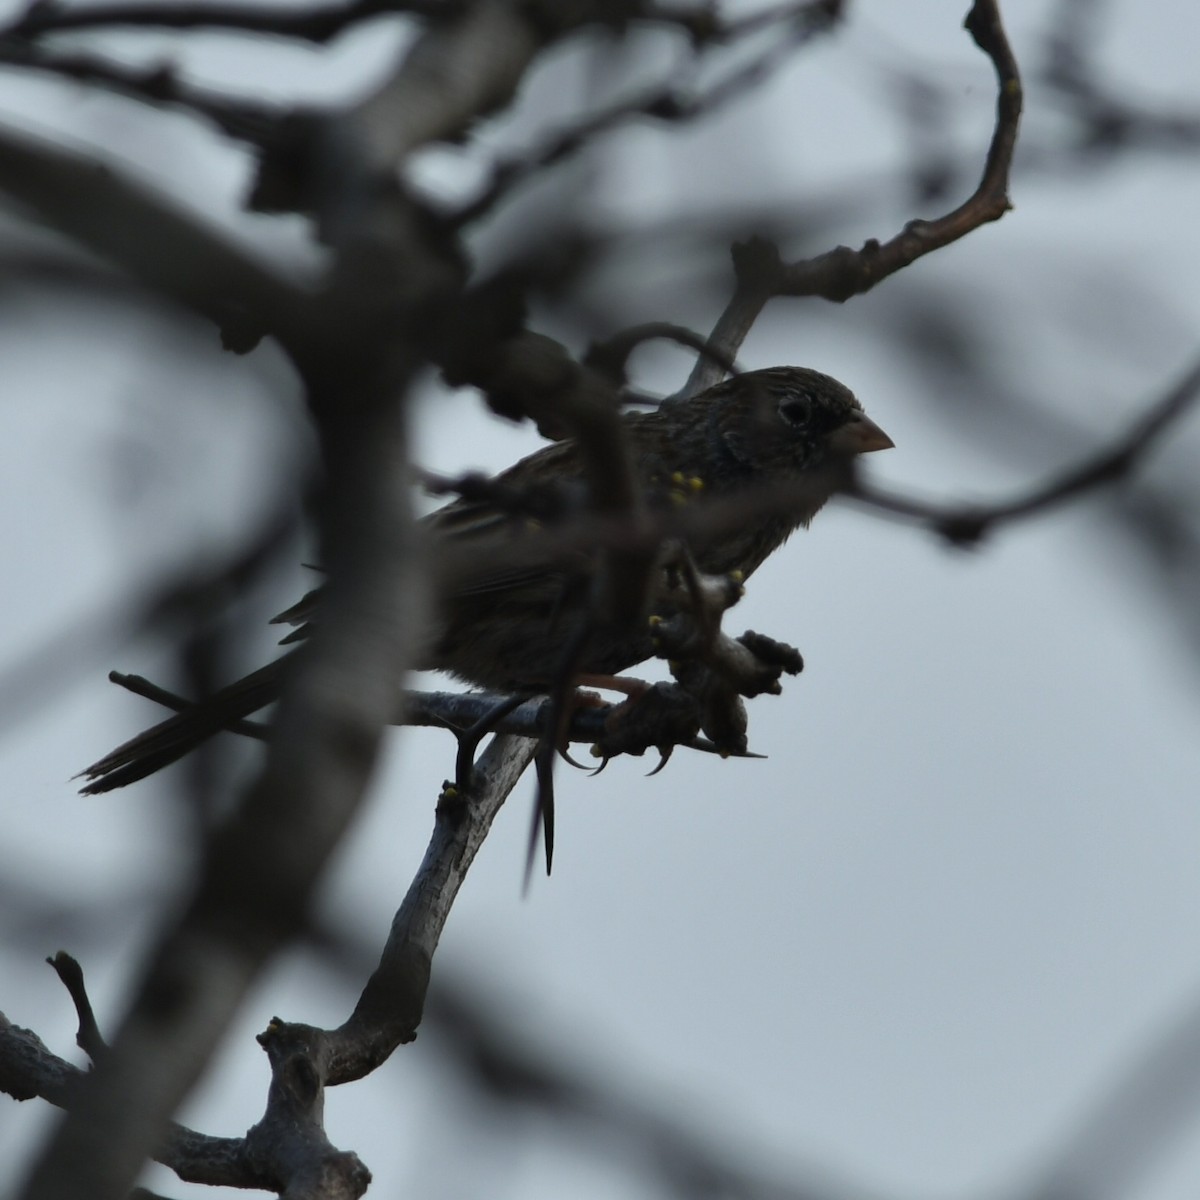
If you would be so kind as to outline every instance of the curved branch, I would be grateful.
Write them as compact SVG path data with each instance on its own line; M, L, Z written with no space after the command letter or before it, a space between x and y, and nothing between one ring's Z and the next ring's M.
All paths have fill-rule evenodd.
M1100 487L1113 484L1131 475L1171 426L1183 418L1200 396L1200 361L1196 362L1173 388L1133 422L1127 431L1112 444L1052 478L1007 501L989 505L941 506L871 488L855 478L844 490L844 494L886 514L923 524L952 544L963 546L977 544L998 525L1037 515Z
M813 259L792 264L784 268L778 294L791 296L814 295L839 302L866 291L883 279L927 254L948 245L985 224L999 219L1009 210L1008 183L1024 97L1017 65L1005 34L996 0L976 0L964 24L980 49L992 60L997 78L996 123L979 185L969 199L938 219L910 221L899 234L883 244L870 239L858 252L841 247Z
M757 238L733 250L737 289L715 327L709 344L726 357L733 357L762 309L775 296L817 296L840 303L867 291L886 278L920 258L1003 216L1009 209L1008 182L1024 98L1018 67L1004 31L997 0L975 0L964 25L978 46L992 60L998 83L995 125L981 180L973 194L955 209L934 220L913 220L888 241L869 240L857 251L843 245L811 259L785 264L772 244ZM685 390L689 396L702 391L720 378L710 358L697 361Z
M208 4L116 3L66 8L57 3L32 3L7 32L28 38L69 31L123 27L187 30L194 29L223 29L325 43L356 23L385 15L449 16L464 9L463 0L350 0L351 2L292 11L276 6L259 9L235 4Z
M398 1045L412 1040L424 1009L433 955L459 889L498 812L535 755L537 741L502 734L494 739L474 766L474 784L468 793L444 794L437 807L434 832L423 861L397 913L379 962L348 1021L329 1034L333 1048L329 1083L347 1083L373 1071Z
M0 66L35 72L65 80L102 87L115 94L153 106L174 105L209 122L226 135L255 147L269 146L277 135L283 112L277 106L260 104L243 98L232 99L227 94L184 82L174 65L164 61L145 66L129 66L104 56L80 52L51 52L35 42L0 35Z
M305 313L308 298L301 289L254 260L219 233L163 195L93 158L0 124L0 189L36 213L43 223L114 264L148 288L217 323L230 347L240 349L249 331L274 330L286 344L307 345Z
M708 11L702 33L698 23L691 26L697 48L729 44L773 26L780 26L779 36L756 56L730 70L726 75L699 93L690 88L683 71L658 84L643 88L565 126L522 155L503 158L494 164L491 178L476 197L450 218L457 225L466 225L490 213L516 186L592 144L599 136L638 118L683 123L710 115L762 83L768 74L787 63L797 48L831 28L840 14L840 4L824 0L802 0L746 17L722 22Z

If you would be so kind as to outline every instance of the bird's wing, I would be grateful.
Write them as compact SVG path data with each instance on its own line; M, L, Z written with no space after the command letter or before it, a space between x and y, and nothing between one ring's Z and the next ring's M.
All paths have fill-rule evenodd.
M558 516L584 498L571 495L582 488L571 469L578 456L571 442L558 442L526 457L497 477L495 484L515 497L512 509L487 500L457 499L423 518L420 523L433 541L434 552L457 556L477 543L481 552L479 565L460 573L460 578L447 597L448 601L501 597L532 588L545 588L550 595L559 593L570 570L568 562L519 561L520 555L506 554L505 546L517 543L536 521L530 513L521 512L516 498L533 499L534 489L541 488L544 494L537 506L552 510L545 515ZM324 587L309 590L298 602L271 619L271 623L295 626L280 642L288 645L308 636L309 627L319 609Z

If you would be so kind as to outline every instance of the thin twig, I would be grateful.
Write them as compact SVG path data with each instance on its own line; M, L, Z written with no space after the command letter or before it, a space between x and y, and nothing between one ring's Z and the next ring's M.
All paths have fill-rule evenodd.
M245 99L232 99L226 94L183 82L174 65L161 63L147 67L127 66L107 57L81 52L52 52L37 44L23 39L0 35L0 65L49 75L62 79L101 87L118 95L154 106L173 105L201 117L230 137L260 148L271 144L284 114L280 108Z
M978 46L992 61L997 79L996 121L981 180L972 195L955 209L934 220L911 220L899 234L883 244L871 239L857 252L842 246L819 257L786 266L780 284L780 294L792 296L815 295L840 302L875 286L878 282L929 253L958 240L986 223L1000 219L1010 208L1008 181L1021 118L1023 93L1017 64L1004 32L997 0L976 0L964 24Z
M1116 483L1131 475L1171 426L1183 418L1200 395L1200 361L1187 371L1180 381L1132 423L1126 432L1112 444L1044 482L1006 501L988 505L941 506L890 493L853 480L843 493L886 514L915 521L931 529L947 541L960 546L976 544L1000 524L1037 515L1098 488Z
M671 341L694 350L703 357L712 357L719 368L726 374L737 374L736 361L711 348L703 336L685 327L666 322L659 321L645 323L622 330L606 339L593 343L584 357L583 363L623 386L626 381L626 365L631 354L645 342L658 339Z
M736 290L714 330L711 343L724 354L736 353L742 339L767 302L775 296L819 296L839 303L867 291L886 278L925 255L958 240L984 224L999 219L1009 209L1008 180L1020 122L1023 94L1017 63L1006 38L996 0L975 0L964 26L993 64L997 78L996 120L980 183L968 199L938 219L910 221L900 233L884 243L871 238L857 251L843 245L811 259L785 264L771 244L756 240L735 249ZM694 395L717 381L711 359L696 362L684 393Z
M45 1L32 3L21 17L6 31L28 38L69 31L124 27L178 29L224 29L325 43L356 23L384 15L410 15L444 19L465 9L465 0L353 0L349 3L313 7L296 11L277 6L258 8L233 4L118 3L71 7Z
M47 958L47 963L53 968L68 991L76 1010L78 1021L76 1044L87 1053L93 1063L98 1062L107 1050L107 1046L102 1036L87 993L81 965L75 958L63 951L59 951L53 956Z
M691 91L682 71L663 82L617 100L546 137L541 144L522 154L499 160L479 195L450 218L455 226L470 224L491 212L516 186L592 144L601 135L638 118L682 123L708 116L763 82L770 73L786 63L798 47L831 28L841 7L824 2L788 3L763 13L724 24L710 25L704 37L696 40L699 51L715 43L726 45L777 24L788 31L747 62L739 65L703 91Z

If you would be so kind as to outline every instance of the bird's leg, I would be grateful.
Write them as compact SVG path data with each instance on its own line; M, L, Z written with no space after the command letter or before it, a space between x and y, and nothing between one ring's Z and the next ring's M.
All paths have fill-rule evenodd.
M642 680L607 674L585 673L575 677L574 683L576 687L620 692L628 698L618 707L625 707L634 703L649 690L650 684ZM604 707L606 702L592 691L575 690L567 699L570 717L582 707ZM557 747L559 755L572 766L596 774L601 768L591 768L575 759L569 752L568 722L564 720Z
M642 680L614 675L587 673L576 676L574 682L578 686L619 692L631 698L639 697L651 686Z

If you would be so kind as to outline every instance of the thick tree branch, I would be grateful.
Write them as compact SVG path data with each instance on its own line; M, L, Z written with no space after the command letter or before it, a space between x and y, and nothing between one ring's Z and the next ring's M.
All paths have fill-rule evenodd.
M361 801L382 735L423 631L428 585L410 515L404 398L431 316L462 282L455 265L393 188L379 186L405 152L424 139L447 135L507 98L543 39L512 6L491 2L472 7L462 20L430 31L368 102L334 121L313 124L307 160L316 167L315 207L337 254L325 290L310 297L280 285L164 204L117 180L115 186L80 159L9 137L0 149L0 179L53 225L117 262L151 287L211 316L233 298L251 306L255 327L276 332L303 374L327 469L322 516L323 559L330 570L320 628L290 663L264 770L243 800L208 839L193 894L159 932L128 1014L35 1166L25 1196L113 1198L124 1195L145 1157L166 1136L168 1118L196 1080L221 1033L266 962L303 929L312 887ZM288 1172L292 1195L331 1185L331 1169L354 1195L366 1182L359 1163L328 1148L320 1131L321 1063L288 1053L278 1071L313 1086L272 1092L307 1107L307 1156L266 1137L272 1164ZM336 162L341 192L322 190ZM99 212L79 203L89 191Z
M124 1195L145 1156L166 1135L168 1118L198 1077L213 1047L265 963L302 930L312 887L361 801L407 663L421 634L426 599L407 507L404 419L398 400L369 376L361 381L354 426L331 460L329 493L330 579L322 625L296 662L281 699L265 770L228 822L217 829L205 850L198 883L179 918L167 922L160 932L132 1006L104 1056L37 1164L26 1194L30 1197L118 1197ZM344 375L347 398L355 396L353 370Z
M410 516L404 395L420 354L402 339L377 335L397 325L397 305L430 305L448 285L444 264L405 224L402 209L387 238L376 221L345 242L326 292L304 300L161 203L147 201L141 191L91 175L69 156L36 151L9 137L0 166L21 165L5 181L68 233L115 259L149 285L205 313L239 281L258 321L279 332L300 364L321 434L326 470L322 534L330 575L322 627L299 656L283 690L266 767L256 784L206 845L197 883L181 914L163 923L127 1017L63 1123L40 1157L25 1194L30 1197L123 1197L145 1157L166 1135L168 1119L195 1081L228 1022L265 963L303 928L311 888L362 800L382 733L423 629L427 585ZM99 197L100 213L80 207L80 190ZM144 225L135 233L129 223L140 214Z
M500 808L534 756L537 743L531 739L497 736L475 765L473 786L468 792L445 795L438 804L434 832L423 861L396 916L378 966L368 982L352 1015L341 1028L329 1034L335 1051L329 1082L349 1082L375 1069L399 1044L412 1040L423 1011L433 955L459 889Z
M90 157L0 125L0 188L34 213L47 225L116 265L146 287L215 322L232 348L240 347L250 332L274 331L286 346L308 346L307 298L302 289L280 277L164 196Z
M34 1032L13 1024L0 1012L0 1091L19 1101L39 1098L59 1108L69 1109L87 1076L84 1071L49 1051ZM259 1174L246 1158L244 1138L223 1138L204 1135L173 1123L162 1145L152 1153L153 1158L174 1171L184 1181L208 1185L272 1189L277 1181Z

